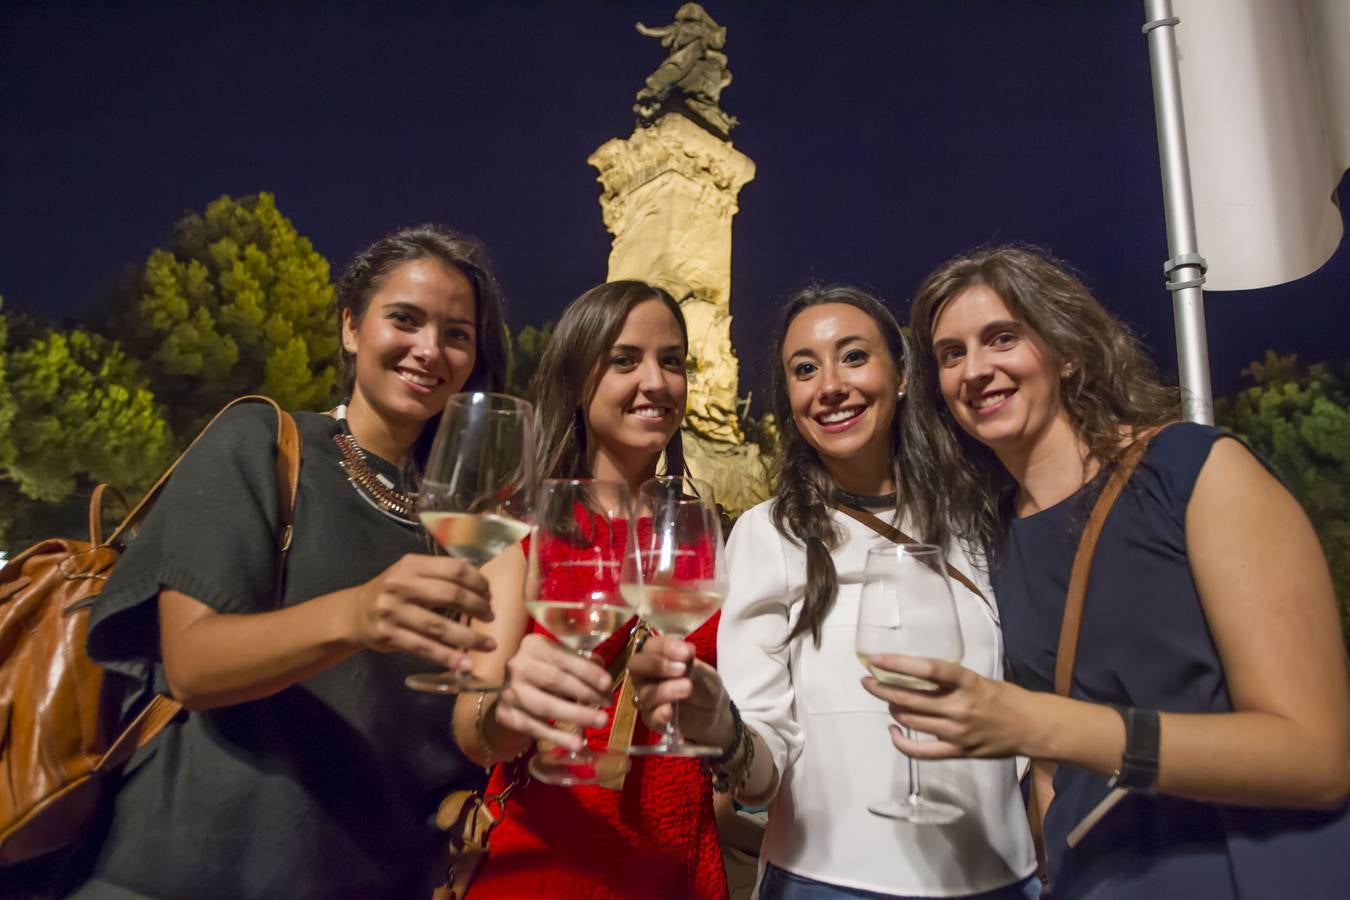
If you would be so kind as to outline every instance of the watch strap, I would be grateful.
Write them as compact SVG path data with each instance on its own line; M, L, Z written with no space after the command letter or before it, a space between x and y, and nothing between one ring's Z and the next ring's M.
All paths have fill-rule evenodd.
M1121 716L1125 726L1125 746L1120 765L1111 780L1111 786L1123 788L1138 792L1152 792L1156 785L1159 763L1160 737L1160 718L1158 712L1131 707L1113 706Z

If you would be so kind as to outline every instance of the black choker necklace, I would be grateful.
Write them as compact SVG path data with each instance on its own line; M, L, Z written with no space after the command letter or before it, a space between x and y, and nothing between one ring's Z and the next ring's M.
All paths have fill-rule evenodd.
M875 495L861 495L852 493L837 487L833 490L835 499L846 505L864 509L889 508L895 507L897 500L897 493L893 491L887 494Z
M333 413L340 426L340 431L332 437L340 453L339 464L353 488L362 499L390 518L408 526L417 527L418 523L414 517L415 497L397 489L385 478L371 469L363 450L349 431L345 415L346 405L339 405Z

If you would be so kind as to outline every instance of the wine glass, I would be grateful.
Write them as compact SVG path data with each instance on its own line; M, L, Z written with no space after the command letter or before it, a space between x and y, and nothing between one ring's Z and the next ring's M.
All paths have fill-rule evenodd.
M919 544L899 545L888 542L869 548L865 564L856 633L856 653L861 663L880 682L915 690L935 691L938 686L930 681L876 667L871 658L882 653L926 657L959 662L965 652L944 555L938 547ZM890 799L867 806L874 815L920 824L950 824L965 815L960 807L922 797L917 762L908 756L909 792L903 800ZM915 735L907 728L904 733L913 741Z
M456 394L449 399L433 441L417 498L418 515L424 528L448 555L468 560L479 568L528 534L533 488L533 406L524 400L502 394L474 392ZM486 692L500 690L501 684L490 683L470 673L428 672L409 675L404 682L411 688L433 693Z
M586 657L634 615L619 589L623 556L631 550L631 502L627 485L612 480L550 479L542 483L536 510L536 523L530 538L524 604L537 623L565 647ZM602 774L625 770L628 764L625 754L608 750L596 751L584 746L579 752L556 747L535 752L528 769L536 779L555 785L595 784Z
M636 539L634 551L626 557L621 589L646 622L661 634L684 639L721 608L728 585L720 522L710 485L690 477L668 476L647 480L639 490L634 509ZM722 753L722 748L691 743L679 732L677 704L660 741L652 745L634 745L627 750L630 756L714 757Z

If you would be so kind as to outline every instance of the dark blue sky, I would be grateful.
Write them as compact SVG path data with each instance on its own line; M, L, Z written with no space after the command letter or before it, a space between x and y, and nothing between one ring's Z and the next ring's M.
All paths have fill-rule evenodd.
M8 307L51 316L95 317L102 290L126 263L141 263L181 214L221 195L267 191L336 268L369 239L402 224L436 219L475 233L490 243L508 293L512 326L546 321L583 289L603 279L609 244L587 155L607 139L632 132L631 98L664 52L632 26L670 22L678 2L491 3L113 3L10 2L0 9L0 291ZM733 335L744 370L742 390L760 389L765 323L783 297L809 279L853 281L873 288L904 316L909 295L927 270L953 253L990 240L1024 240L1047 245L1079 267L1102 298L1142 334L1166 370L1175 371L1170 301L1160 271L1167 253L1141 2L980 2L710 3L709 12L727 27L732 82L722 106L742 120L733 141L757 163L758 175L743 191L734 229ZM1350 299L1350 240L1324 269L1301 282L1263 291L1206 295L1215 389L1236 388L1239 369L1269 347L1314 359L1345 358L1339 304Z

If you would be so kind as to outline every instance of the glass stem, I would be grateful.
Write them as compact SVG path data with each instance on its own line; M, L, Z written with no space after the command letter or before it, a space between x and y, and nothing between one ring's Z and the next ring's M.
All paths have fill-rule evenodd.
M565 729L571 733L579 735L582 739L582 748L578 751L569 750L567 755L569 760L576 761L581 761L586 751L586 741L585 743L587 728L582 724L571 724ZM587 651L579 650L573 650L575 654L586 659L590 659L590 655Z
M907 755L907 761L909 784L908 802L912 805L917 805L921 800L920 780L917 761L912 756ZM904 729L906 738L912 741L914 739L912 730Z
M671 704L671 719L664 731L664 742L671 747L678 746L683 743L683 737L679 729L678 720L678 715L679 705L677 701Z

